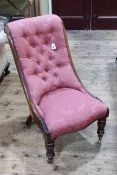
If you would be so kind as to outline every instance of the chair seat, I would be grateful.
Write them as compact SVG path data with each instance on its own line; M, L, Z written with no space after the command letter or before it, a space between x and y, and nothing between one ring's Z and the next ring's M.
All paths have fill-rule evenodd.
M43 96L39 105L43 113L45 122L46 122L48 128L52 135L53 140L54 139L59 136L64 134L65 133L81 130L90 124L94 121L106 115L107 109L107 108L102 102L86 93L74 89L66 88L61 88Z
M98 99L94 97L87 92L81 82L74 67L70 53L63 23L59 17L55 15L44 15L42 16L24 19L9 23L6 29L8 35L8 39L14 55L17 66L18 71L29 105L31 112L31 116L29 116L26 124L29 128L31 126L32 118L39 127L44 135L46 151L46 155L49 163L52 163L55 154L54 152L55 142L54 142L57 137L70 132L78 131L86 127L97 119L98 121L98 127L97 132L100 143L104 133L104 129L106 124L106 118L109 114L109 111L105 105ZM98 119L102 118L102 120L98 120ZM48 132L49 129L50 135Z

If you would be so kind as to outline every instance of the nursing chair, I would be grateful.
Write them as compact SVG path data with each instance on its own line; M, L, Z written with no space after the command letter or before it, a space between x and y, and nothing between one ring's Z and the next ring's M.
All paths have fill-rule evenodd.
M19 75L29 106L30 110L30 114L26 122L26 126L30 127L32 122L36 123L42 132L45 140L46 154L48 159L48 163L52 163L53 159L55 155L54 151L55 143L55 139L64 134L81 130L97 120L98 122L98 127L97 131L100 143L104 133L104 129L106 124L106 119L109 113L109 111L105 104L99 99L90 94L85 88L81 82L75 70L71 57L64 28L63 24L61 20L58 16L54 15L45 15L43 16L24 19L9 23L6 28L7 32L8 39L13 53L15 61Z

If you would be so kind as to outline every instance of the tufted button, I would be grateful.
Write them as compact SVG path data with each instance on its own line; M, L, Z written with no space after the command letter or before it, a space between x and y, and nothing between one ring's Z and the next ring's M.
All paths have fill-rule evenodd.
M37 61L38 66L40 63L40 61Z
M40 49L40 53L43 54L44 53L44 49Z
M57 73L53 73L53 77L57 78L56 77L58 76Z
M27 38L27 33L23 33L22 37L25 38Z
M35 68L34 73L36 76L38 73L38 72Z
M59 62L56 66L59 68L61 68L63 65L60 63Z
M31 56L29 52L28 52L26 56L29 60Z
M50 30L48 32L51 34L53 34L53 28L52 27L48 29Z
M38 31L34 34L38 36L40 33Z
M42 78L45 82L47 79L47 77L42 77Z
M45 44L48 45L50 43L52 35L51 37L51 34L48 34L45 38Z
M47 38L45 38L45 44L48 45L49 41L49 39Z
M48 67L44 69L46 70L44 71L49 72L49 68Z
M53 56L49 56L48 60L49 59L51 61L55 58Z
M33 47L37 46L36 45L33 41L29 43L31 44L30 45Z

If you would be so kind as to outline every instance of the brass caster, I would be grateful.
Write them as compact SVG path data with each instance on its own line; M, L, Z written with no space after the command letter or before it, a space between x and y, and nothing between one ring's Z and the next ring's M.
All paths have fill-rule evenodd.
M10 70L6 69L5 72L5 76L9 74L10 74Z
M53 163L53 159L49 159L48 158L47 163L52 164Z
M98 143L101 144L101 139L100 140L99 138Z

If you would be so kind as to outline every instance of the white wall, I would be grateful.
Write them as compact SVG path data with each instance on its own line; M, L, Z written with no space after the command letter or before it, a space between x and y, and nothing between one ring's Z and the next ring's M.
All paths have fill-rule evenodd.
M51 0L40 0L40 7L41 15L43 15L48 14L52 12L51 5Z

